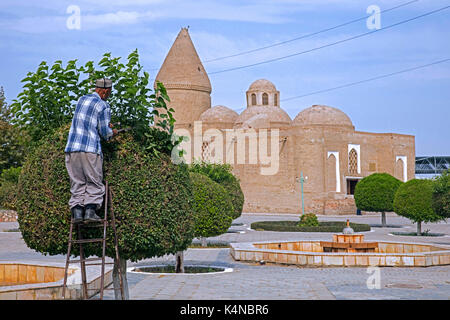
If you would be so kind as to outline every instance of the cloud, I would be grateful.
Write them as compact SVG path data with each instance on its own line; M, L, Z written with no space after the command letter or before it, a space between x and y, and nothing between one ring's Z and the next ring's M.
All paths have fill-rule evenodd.
M82 27L90 30L101 28L107 25L136 24L158 20L177 19L204 20L234 21L273 24L278 24L292 21L289 16L293 12L287 8L278 6L274 4L264 5L257 3L246 4L229 2L198 0L194 2L177 0L121 0L79 1L75 4L70 1L60 1L55 5L48 1L44 1L29 3L30 7L24 8L24 3L18 3L8 0L0 4L1 9L8 15L8 19L3 19L0 24L0 28L28 33L39 33L64 31L66 24L66 20L70 17L70 13L66 13L66 9L74 4L80 8ZM37 16L36 12L41 12Z

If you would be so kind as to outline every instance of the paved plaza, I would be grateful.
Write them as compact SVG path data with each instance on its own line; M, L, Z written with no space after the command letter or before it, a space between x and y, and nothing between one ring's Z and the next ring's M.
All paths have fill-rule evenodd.
M234 261L230 255L228 248L200 249L190 248L185 253L185 265L206 265L233 268L232 272L209 274L147 274L131 272L127 273L131 299L247 299L251 300L270 299L438 299L450 300L450 266L426 267L427 268L388 267L380 268L380 288L369 289L367 282L372 273L365 268L351 268L331 267L323 268L290 266L270 264L261 265ZM229 232L218 237L209 238L209 242L241 242L275 240L302 240L307 239L330 240L333 233L303 233L258 231L250 230L250 224L255 221L276 220L298 220L298 215L250 214L245 214L235 220ZM395 236L389 234L396 231L409 232L415 231L415 225L406 219L390 214L387 218L388 224L398 228L385 228L373 227L371 232L364 232L365 240L383 240L430 243L450 245L450 223L423 224L423 231L428 230L432 233L441 233L446 235L439 237L425 237ZM0 260L65 262L65 255L45 256L28 249L23 241L19 232L5 232L18 227L17 223L11 222L0 223ZM319 216L320 221L349 219L353 222L375 225L380 223L380 215L364 215L362 216ZM168 255L163 257L143 260L136 263L128 262L128 267L142 266L174 263L174 256ZM112 294L108 291L105 299L112 299Z

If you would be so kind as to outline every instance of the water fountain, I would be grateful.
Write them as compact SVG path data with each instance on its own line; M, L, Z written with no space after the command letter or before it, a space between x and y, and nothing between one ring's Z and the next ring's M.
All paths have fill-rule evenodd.
M364 234L354 233L347 219L347 226L340 234L333 234L332 241L310 240L288 241L268 241L249 243L231 243L230 253L235 260L260 263L260 261L276 263L306 266L400 266L420 267L450 264L450 246L421 243L413 243L382 241L364 242Z

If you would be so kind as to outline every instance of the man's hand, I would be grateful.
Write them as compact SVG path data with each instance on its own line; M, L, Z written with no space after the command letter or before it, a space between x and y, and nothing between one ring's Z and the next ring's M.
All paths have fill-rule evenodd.
M118 130L116 129L111 130L113 131L113 136L117 135L118 134Z

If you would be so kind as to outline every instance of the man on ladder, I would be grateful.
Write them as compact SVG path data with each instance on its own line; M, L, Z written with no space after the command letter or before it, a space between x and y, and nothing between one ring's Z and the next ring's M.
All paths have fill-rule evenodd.
M70 185L71 197L69 201L69 206L71 210L74 223L100 221L101 219L95 212L101 208L105 191L105 187L103 183L103 157L100 140L102 138L108 140L114 135L118 133L117 129L112 129L110 105L105 101L110 96L112 88L112 80L103 78L96 80L96 88L94 93L82 96L78 101L69 133L68 140L65 150L65 163L70 179Z

